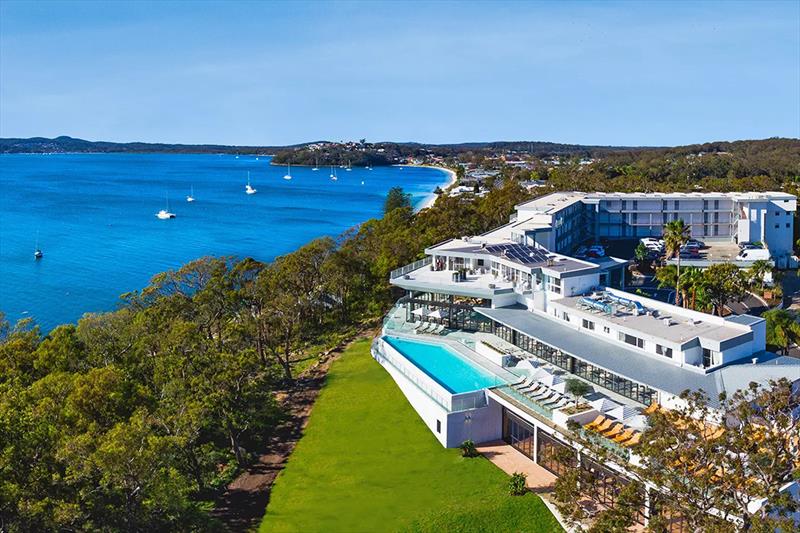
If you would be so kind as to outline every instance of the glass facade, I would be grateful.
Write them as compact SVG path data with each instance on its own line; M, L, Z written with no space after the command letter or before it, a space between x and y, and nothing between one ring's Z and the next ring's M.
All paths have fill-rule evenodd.
M497 336L535 356L584 379L644 405L651 405L657 399L657 391L647 386L632 381L567 354L534 338L512 329L499 323L495 323L494 332Z
M504 408L503 413L503 439L509 444L528 457L534 459L534 436L535 428Z

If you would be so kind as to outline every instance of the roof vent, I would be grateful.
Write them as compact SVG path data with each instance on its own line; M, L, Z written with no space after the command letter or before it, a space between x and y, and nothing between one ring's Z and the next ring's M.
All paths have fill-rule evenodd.
M666 318L661 319L663 324L667 326L671 326L672 324L672 322L670 318L668 317L664 317Z

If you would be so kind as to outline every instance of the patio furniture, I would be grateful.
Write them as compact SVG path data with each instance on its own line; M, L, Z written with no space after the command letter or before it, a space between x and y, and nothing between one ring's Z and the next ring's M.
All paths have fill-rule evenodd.
M602 424L603 422L607 420L607 418L606 417L602 415L598 415L593 421L585 425L584 426L585 429L589 430L593 430L598 426Z
M601 433L603 436L609 439L611 439L616 436L622 433L623 429L624 429L624 425L620 423L615 424L609 429Z
M601 433L608 430L614 424L614 420L609 418L606 418L606 420L594 428L592 429L596 432Z
M636 432L638 433L634 434L632 438L622 444L622 445L626 447L630 447L635 445L639 443L641 437L641 433Z
M614 442L622 443L632 438L636 432L633 428L628 428L619 435L613 438Z

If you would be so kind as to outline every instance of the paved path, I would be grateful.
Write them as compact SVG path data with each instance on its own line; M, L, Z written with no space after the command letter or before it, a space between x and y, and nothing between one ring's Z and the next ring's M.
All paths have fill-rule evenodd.
M527 474L526 482L527 486L531 491L539 493L552 491L557 477L520 452L504 441L493 441L477 445L477 450L499 468L510 475L516 472Z

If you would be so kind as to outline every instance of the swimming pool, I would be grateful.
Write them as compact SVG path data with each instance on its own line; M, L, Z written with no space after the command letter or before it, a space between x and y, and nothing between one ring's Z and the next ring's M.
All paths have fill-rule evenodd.
M450 392L454 394L476 390L507 383L499 377L473 364L446 345L386 336L384 340L418 368Z

